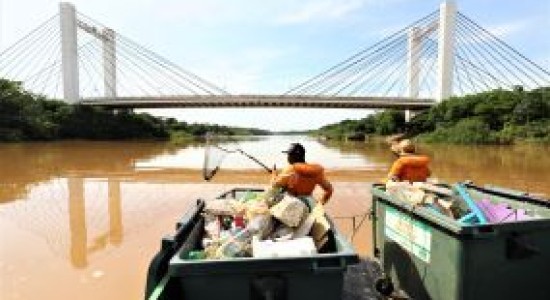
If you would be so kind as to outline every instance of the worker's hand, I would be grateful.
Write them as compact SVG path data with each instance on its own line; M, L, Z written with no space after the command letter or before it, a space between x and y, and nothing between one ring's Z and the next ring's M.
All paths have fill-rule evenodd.
M312 214L319 217L324 215L325 213L324 207L322 203L321 205L321 202L317 202L319 203L312 209Z
M277 169L275 163L271 171L271 177L270 184L273 185L276 181L278 174Z

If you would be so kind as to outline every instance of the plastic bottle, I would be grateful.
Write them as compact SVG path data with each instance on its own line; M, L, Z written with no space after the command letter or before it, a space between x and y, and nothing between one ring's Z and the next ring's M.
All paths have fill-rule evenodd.
M252 234L246 228L239 231L233 236L223 243L217 251L217 257L237 257L244 256L246 247L250 242Z
M206 258L206 253L203 251L190 251L187 256L186 259L191 260L201 260Z

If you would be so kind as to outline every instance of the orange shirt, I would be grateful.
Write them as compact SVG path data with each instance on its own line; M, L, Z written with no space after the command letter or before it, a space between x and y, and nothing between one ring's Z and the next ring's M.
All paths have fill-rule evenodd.
M388 180L394 178L395 178L399 181L420 182L426 181L426 180L430 175L430 171L428 166L430 161L429 157L422 155L403 155L396 160L393 164L388 175Z
M273 184L284 188L291 194L298 196L310 196L316 185L320 185L324 192L321 202L324 204L328 201L332 194L333 190L332 186L324 176L324 168L317 164L301 163L295 163L288 166L282 171L282 173L275 178Z

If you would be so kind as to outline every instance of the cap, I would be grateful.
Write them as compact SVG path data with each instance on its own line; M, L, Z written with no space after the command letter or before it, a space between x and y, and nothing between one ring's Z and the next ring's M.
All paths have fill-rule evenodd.
M299 143L292 143L287 150L283 151L283 153L286 153L296 155L305 155L305 148Z
M415 150L415 146L412 141L408 139L404 139L399 142L392 145L391 148L392 151L398 154L403 154L405 153L410 154L415 153L416 149Z

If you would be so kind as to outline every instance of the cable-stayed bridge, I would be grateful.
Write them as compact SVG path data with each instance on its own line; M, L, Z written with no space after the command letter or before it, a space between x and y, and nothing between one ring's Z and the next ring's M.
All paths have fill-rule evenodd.
M26 89L51 98L63 99L67 102L116 108L209 107L310 107L333 108L392 108L410 110L424 109L446 98L496 89L512 89L518 86L528 90L550 85L550 73L474 21L457 10L453 1L445 1L437 10L414 22L388 37L333 66L289 90L276 95L234 95L197 75L184 69L97 21L77 11L71 3L61 3L59 13L46 21L13 45L0 53L0 76L20 82Z

